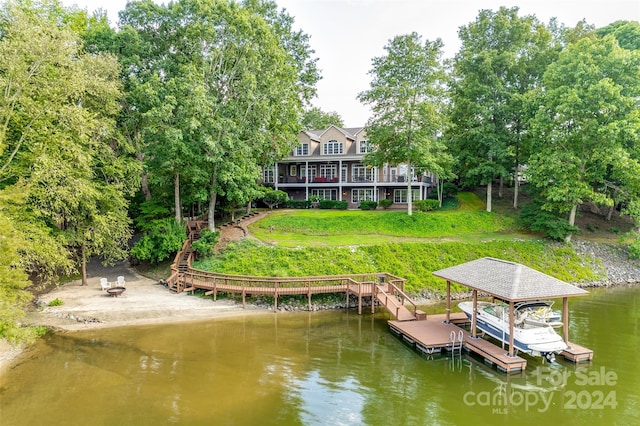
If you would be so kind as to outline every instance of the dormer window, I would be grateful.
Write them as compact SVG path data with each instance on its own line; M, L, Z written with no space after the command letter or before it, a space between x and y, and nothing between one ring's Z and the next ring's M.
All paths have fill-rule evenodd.
M302 143L300 146L296 147L294 152L294 156L308 156L309 154L309 144L307 143Z
M373 151L373 146L369 141L363 140L359 142L359 152L360 154L364 154L369 153Z
M330 141L324 144L323 147L323 155L338 155L343 153L343 143L335 140L330 140Z

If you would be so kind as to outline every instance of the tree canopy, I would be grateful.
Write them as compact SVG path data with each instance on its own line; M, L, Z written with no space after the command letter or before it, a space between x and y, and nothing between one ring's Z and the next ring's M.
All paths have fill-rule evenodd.
M445 118L443 109L445 96L444 81L445 76L441 58L442 54L442 40L422 42L422 38L416 33L394 37L385 47L386 55L372 60L370 89L359 94L359 100L372 106L373 115L367 124L367 135L374 148L373 152L366 155L365 161L374 165L406 163L408 168L407 191L408 215L412 213L411 169L415 168L417 172L427 170L442 176L446 173L446 164L450 162L445 146L441 138Z
M549 31L533 16L518 17L519 9L501 7L498 11L482 10L475 21L458 30L463 45L453 61L451 126L447 134L452 143L457 165L456 170L464 185L487 185L487 210L491 211L492 182L496 179L504 179L516 175L521 165L525 163L529 141L527 126L532 112L527 109L526 92L538 86L547 65L552 61L558 50ZM514 207L517 207L518 179L513 179L517 189L514 194Z
M589 201L602 205L613 205L614 201L609 188L624 188L630 203L636 206L640 195L638 184L640 166L637 147L640 136L640 114L637 101L640 95L640 81L638 74L640 67L640 51L632 51L620 48L613 35L600 38L595 36L585 37L567 46L560 54L557 61L550 65L544 74L543 87L533 95L532 102L538 106L532 125L536 141L534 152L529 160L531 182L542 191L542 209L563 213L569 212L569 225L574 226L578 204Z

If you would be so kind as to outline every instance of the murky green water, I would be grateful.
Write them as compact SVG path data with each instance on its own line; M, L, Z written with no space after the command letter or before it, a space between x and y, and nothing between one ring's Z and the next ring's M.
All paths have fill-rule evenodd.
M571 339L596 351L592 364L559 363L551 366L531 359L526 374L505 375L468 355L457 356L435 355L431 360L419 355L388 332L384 315L362 315L352 312L274 314L165 326L154 326L49 335L0 379L0 425L152 425L175 424L202 425L430 425L435 424L484 425L640 425L640 287L593 291L591 296L570 301Z

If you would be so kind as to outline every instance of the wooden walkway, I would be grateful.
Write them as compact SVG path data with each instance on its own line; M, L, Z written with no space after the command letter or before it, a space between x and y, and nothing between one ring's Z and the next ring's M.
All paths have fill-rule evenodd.
M453 321L460 322L469 322L463 313L455 313L450 316L452 322L445 323L446 314L429 315L426 320L406 322L396 321L389 321L390 331L421 352L429 354L443 350L454 350L454 344L460 344L458 338L462 336L462 347L483 357L487 363L495 364L498 369L507 373L524 370L527 363L526 359L517 356L509 357L506 350L501 348L482 338L473 338L470 333L456 325Z

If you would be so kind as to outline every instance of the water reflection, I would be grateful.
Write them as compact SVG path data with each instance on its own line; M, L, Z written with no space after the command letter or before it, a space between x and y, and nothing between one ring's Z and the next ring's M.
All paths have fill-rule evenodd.
M34 350L0 379L1 423L15 425L52 424L156 425L161 424L305 425L330 424L491 424L537 425L551 421L562 424L640 424L639 368L637 362L639 289L620 289L597 293L571 302L571 339L596 351L592 364L546 363L530 358L527 372L506 375L469 354L438 354L423 356L389 333L384 314L358 316L355 312L272 314L166 326L153 326L50 335L40 341ZM588 373L601 375L616 373L616 384L586 384L579 378ZM605 397L614 391L616 406L604 405ZM602 392L601 408L592 408Z

